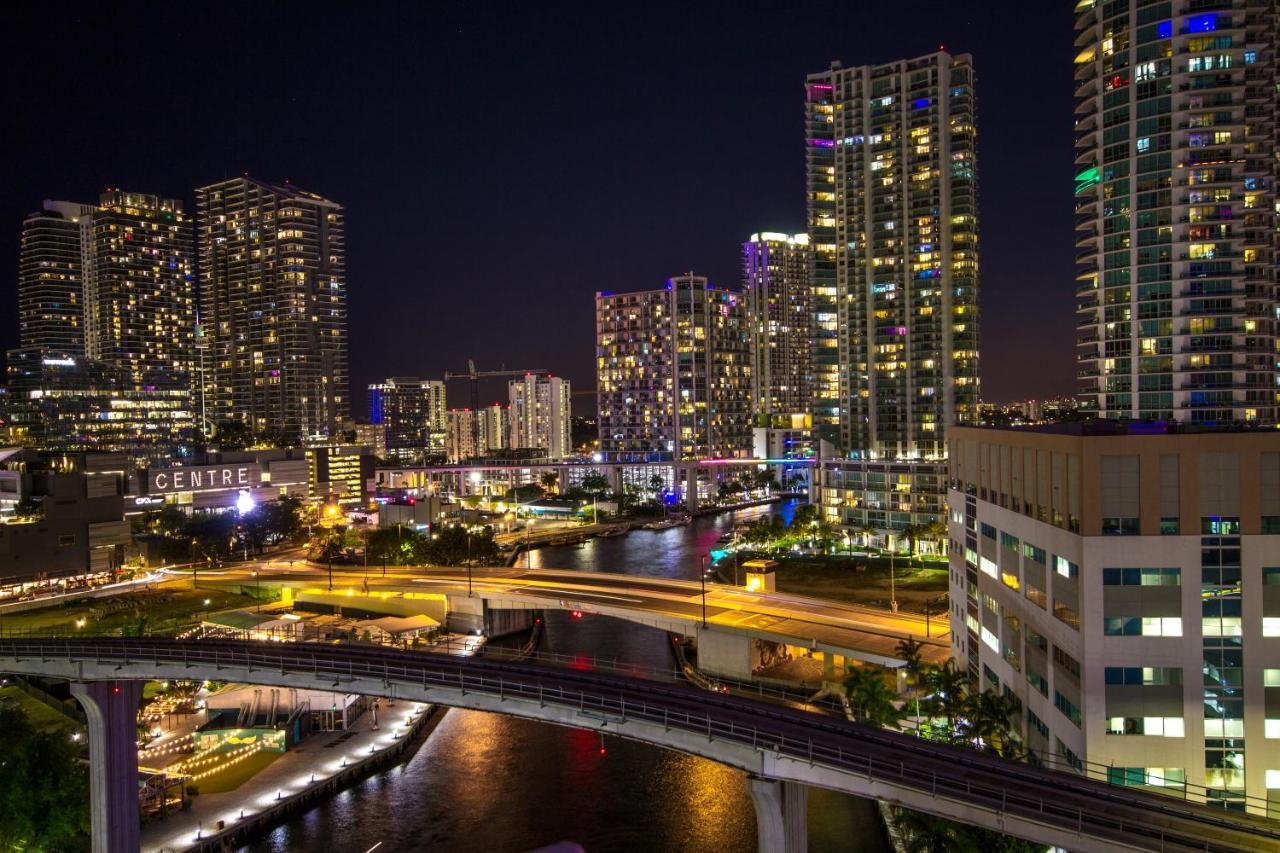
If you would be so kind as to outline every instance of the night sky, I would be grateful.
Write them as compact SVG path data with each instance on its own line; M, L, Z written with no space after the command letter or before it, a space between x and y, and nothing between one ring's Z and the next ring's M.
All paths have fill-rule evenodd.
M972 53L977 68L983 385L988 401L1069 393L1073 390L1072 18L1067 0L953 2L847 1L843 3L626 4L312 3L25 4L7 11L3 47L5 121L0 252L0 347L17 346L15 294L20 221L45 198L91 201L107 186L183 198L192 211L194 186L245 172L268 181L287 179L346 207L353 399L363 415L366 384L390 375L438 376L475 358L480 368L547 368L593 390L593 293L657 287L671 274L691 269L723 284L740 281L739 244L756 230L804 230L803 77L838 59L848 67L947 50ZM465 388L451 388L451 405L467 405ZM574 408L587 413L594 398L580 394ZM485 388L485 398L506 397L497 385Z

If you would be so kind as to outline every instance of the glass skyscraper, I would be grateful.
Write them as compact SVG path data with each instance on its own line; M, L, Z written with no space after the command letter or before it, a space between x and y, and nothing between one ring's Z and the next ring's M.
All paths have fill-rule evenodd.
M1276 177L1276 8L1273 0L1231 0L1178 4L1133 0L1076 3L1076 173L1078 338L1081 391L1089 410L1101 417L1181 420L1205 423L1276 423L1277 406Z

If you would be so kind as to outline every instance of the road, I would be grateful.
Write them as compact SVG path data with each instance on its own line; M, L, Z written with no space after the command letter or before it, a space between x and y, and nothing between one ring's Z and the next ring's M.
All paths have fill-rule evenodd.
M387 591L466 594L468 589L485 598L527 599L530 607L554 607L636 615L639 622L646 616L677 620L691 627L701 621L703 612L702 585L694 581L636 577L632 575L552 569L474 568L469 581L466 569L452 568L389 567L384 579L380 567L334 568L334 587L362 594L367 581L369 594ZM804 646L827 649L878 662L896 662L898 641L911 636L923 643L922 656L926 661L940 663L950 655L946 621L927 626L924 616L780 593L750 592L737 587L708 583L706 587L706 622L711 625ZM238 566L200 573L203 580L276 582L305 587L322 581L327 589L328 569L285 561L270 561L254 566Z

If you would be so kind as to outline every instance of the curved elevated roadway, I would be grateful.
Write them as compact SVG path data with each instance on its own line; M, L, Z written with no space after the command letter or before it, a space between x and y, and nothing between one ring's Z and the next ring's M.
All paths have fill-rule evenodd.
M878 799L1076 851L1280 851L1280 823L1135 790L1130 790L765 702L625 676L531 664L409 652L373 647L233 641L98 638L70 639L0 639L0 670L77 681L160 679L212 679L318 688L342 687L350 691L509 714L569 726L594 729L710 758L764 778L817 786Z

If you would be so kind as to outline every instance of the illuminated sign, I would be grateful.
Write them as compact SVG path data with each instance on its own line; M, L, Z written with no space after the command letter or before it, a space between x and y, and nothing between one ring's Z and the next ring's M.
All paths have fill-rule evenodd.
M150 469L147 476L149 494L155 494L253 488L259 486L262 480L262 467L256 463L197 466L163 469Z

